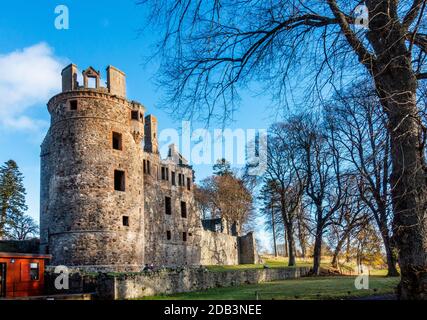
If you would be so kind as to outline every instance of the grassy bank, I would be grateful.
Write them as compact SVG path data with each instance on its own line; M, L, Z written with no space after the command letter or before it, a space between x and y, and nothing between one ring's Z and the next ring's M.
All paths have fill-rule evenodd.
M257 297L262 300L269 300L273 299L280 300L289 300L302 299L306 300L319 299L343 299L389 294L393 293L395 288L399 282L399 278L390 278L382 276L371 276L369 279L369 290L357 290L354 285L355 276L336 276L334 277L311 277L292 280L287 280L265 283L224 288L216 288L201 292L184 293L167 296L146 297L147 300L247 300L253 300Z

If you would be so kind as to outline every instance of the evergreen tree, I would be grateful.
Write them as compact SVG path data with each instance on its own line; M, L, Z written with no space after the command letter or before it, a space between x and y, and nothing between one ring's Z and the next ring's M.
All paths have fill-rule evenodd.
M3 238L6 234L7 222L14 217L21 216L27 209L26 201L25 200L26 192L23 183L23 176L18 167L17 162L10 160L0 167L0 238Z
M233 173L231 169L231 167L230 162L229 162L224 158L220 159L218 159L216 163L213 167L214 174L217 176L219 176L232 175Z

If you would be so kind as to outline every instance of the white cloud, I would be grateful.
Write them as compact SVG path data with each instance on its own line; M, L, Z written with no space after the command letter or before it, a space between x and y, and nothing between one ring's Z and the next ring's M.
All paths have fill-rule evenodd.
M27 130L36 131L46 126L46 121L30 118L27 113L30 108L41 105L45 106L50 97L57 93L61 90L61 71L66 61L55 56L51 47L44 43L40 43L35 45L19 50L5 54L0 54L0 127L15 130Z

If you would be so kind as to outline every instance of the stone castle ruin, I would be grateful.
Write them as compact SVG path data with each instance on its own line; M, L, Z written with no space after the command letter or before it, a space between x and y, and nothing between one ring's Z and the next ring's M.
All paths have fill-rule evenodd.
M226 230L210 227L216 222L202 221L193 197L194 171L172 144L166 159L160 157L157 138L157 120L155 116L146 114L146 109L142 104L126 99L126 78L123 72L112 66L107 67L107 87L100 86L101 73L90 67L83 71L83 86L77 82L77 65L71 64L62 71L62 92L51 98L47 105L51 118L50 128L41 146L41 195L40 218L41 252L52 254L52 264L83 268L138 271L146 264L165 266L227 265L258 262L253 233L242 236L236 231L231 234Z

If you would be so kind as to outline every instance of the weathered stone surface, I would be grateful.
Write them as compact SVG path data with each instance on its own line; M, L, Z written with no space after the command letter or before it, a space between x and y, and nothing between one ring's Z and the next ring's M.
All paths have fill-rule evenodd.
M63 92L53 97L48 104L48 110L51 116L51 125L41 147L41 203L40 207L41 239L41 252L53 254L52 265L63 265L88 269L123 271L140 271L146 263L158 266L182 266L189 265L238 264L240 255L245 254L245 262L250 263L250 257L255 257L254 253L239 253L237 237L203 230L199 214L196 209L193 194L194 172L185 159L171 145L168 157L162 160L158 152L157 120L153 115L145 116L145 109L141 104L125 99L126 86L124 73L111 66L107 69L108 88L99 87L100 74L91 67L83 72L85 86L78 86L76 74L78 67L71 65L63 70ZM117 191L115 175L116 170L124 173L123 191ZM167 214L165 207L166 196L171 199L171 213ZM96 88L88 88L88 78L95 78ZM113 145L113 137L121 136L120 143ZM246 245L239 250L255 250L254 246Z
M213 288L236 286L248 284L253 284L280 280L293 279L309 275L310 268L306 267L298 267L296 268L237 270L221 272L211 272L204 268L183 268L175 270L164 270L153 272L116 274L109 274L103 273L88 275L78 273L74 273L71 278L69 292L96 292L98 299L131 299L162 294L172 294L184 292L202 291ZM49 270L46 279L50 279L50 283L54 281L54 275L49 276ZM51 293L56 293L51 285L52 289Z

